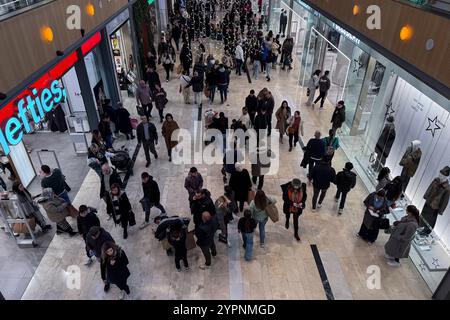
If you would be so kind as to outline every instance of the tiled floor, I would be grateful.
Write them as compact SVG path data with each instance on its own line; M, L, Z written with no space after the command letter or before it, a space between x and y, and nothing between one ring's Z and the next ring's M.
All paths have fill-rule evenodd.
M386 265L383 255L383 246L387 239L386 234L381 234L376 244L369 246L354 236L361 224L363 212L362 201L368 192L359 179L355 189L349 194L346 209L342 216L337 216L337 207L333 199L334 185L329 191L323 207L316 213L310 211L312 189L308 187L308 206L300 220L301 244L294 240L292 229L285 230L283 217L278 223L267 222L266 249L259 248L258 231L255 235L254 259L250 262L244 261L241 240L236 231L236 221L230 225L231 249L217 242L218 254L210 271L200 271L197 266L204 262L200 251L197 247L187 254L192 271L180 273L176 272L172 258L167 257L152 232L152 227L141 230L134 226L127 241L121 238L121 228L115 227L111 221L106 221L105 206L98 198L99 182L95 173L90 170L74 201L75 205L86 204L99 208L102 225L108 230L127 253L130 263L131 276L129 280L133 299L326 299L326 295L311 248L312 244L317 245L335 299L429 299L432 295L412 263L405 259L401 268L393 269ZM83 265L85 253L81 239L55 236L22 299L117 299L119 291L114 287L108 294L104 293L98 264L88 267ZM274 95L277 108L284 99L295 109L301 110L305 125L305 141L311 137L317 128L327 131L332 108L328 104L323 112L298 105L302 91L296 84L297 74L295 69L289 72L275 71L269 84L261 78L249 84L245 76L239 77L232 75L228 103L221 106L217 101L211 108L221 110L231 119L237 117L250 89L258 91L267 86ZM160 157L152 162L149 171L160 185L162 202L169 214L189 216L187 196L183 183L190 165L177 165L168 162L165 147L162 141L157 148ZM280 149L281 162L279 172L266 178L264 189L267 194L276 197L281 213L281 191L279 185L296 177L305 180L305 172L299 165L303 153L298 147L289 154L286 138ZM198 116L197 106L184 104L178 90L178 82L173 75L170 82L163 85L168 93L169 102L166 112L171 112L181 127L193 131L193 122ZM145 170L145 158L141 149L135 165L135 174L130 180L126 190L133 205L138 225L144 220L138 200L142 197L139 178L141 172ZM219 165L196 164L205 179L205 185L216 199L224 188ZM73 265L80 267L81 285L79 289L69 289L67 283L69 279L66 270ZM367 271L370 266L380 267L381 285L380 289L369 289L367 283L370 275ZM340 149L332 163L339 171L347 160ZM135 114L134 101L128 100L130 111ZM136 141L129 142L129 148L133 151ZM209 105L204 100L204 109ZM160 131L159 121L155 124Z

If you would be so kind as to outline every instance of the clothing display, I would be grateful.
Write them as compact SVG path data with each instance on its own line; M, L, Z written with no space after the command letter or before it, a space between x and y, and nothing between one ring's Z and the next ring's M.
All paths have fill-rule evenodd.
M399 164L399 165L403 167L401 174L402 184L402 189L404 193L410 180L416 172L419 165L421 159L422 153L421 148L420 150L421 141L417 140L413 140L411 144L406 150Z
M389 116L384 128L381 133L376 145L375 150L377 157L375 162L372 166L373 169L378 172L384 166L386 162L386 158L389 156L391 148L395 140L396 134L394 122L394 116Z
M448 204L450 197L450 186L449 181L450 171L450 167L447 166L441 170L439 177L435 178L431 183L424 195L424 198L426 201L421 213L420 227L424 227L420 234L426 235L430 234L436 223L438 215L442 215L446 208Z

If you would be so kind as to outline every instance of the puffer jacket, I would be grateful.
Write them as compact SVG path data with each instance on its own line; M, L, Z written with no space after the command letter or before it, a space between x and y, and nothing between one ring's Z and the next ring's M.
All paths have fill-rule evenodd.
M397 258L407 258L409 255L411 244L416 232L418 225L417 221L413 217L405 216L399 222L393 229L389 239L385 246L385 250L386 254L392 257Z
M336 184L338 189L347 192L354 188L356 184L356 175L354 172L344 169L343 171L339 172L336 176Z
M408 177L413 177L416 172L419 165L422 154L422 152L420 148L417 149L413 151L411 146L409 146L406 150L399 164L401 165L406 172L405 172Z
M435 178L430 185L424 195L426 202L432 209L437 210L438 215L442 215L446 208L448 204L450 196L450 186L448 181L443 182L438 179L440 178Z
M40 203L45 210L49 219L53 222L56 223L63 221L66 217L70 215L68 208L67 209L68 204L61 198L57 196L54 196L54 197L45 201L40 202Z

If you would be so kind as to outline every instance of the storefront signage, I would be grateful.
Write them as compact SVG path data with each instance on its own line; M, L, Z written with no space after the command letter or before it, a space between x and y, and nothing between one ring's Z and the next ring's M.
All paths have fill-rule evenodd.
M129 13L128 9L126 9L115 17L113 20L106 25L106 30L108 35L110 35L113 33L122 25L129 19Z
M344 29L335 23L333 23L332 26L333 28L345 37L356 44L357 45L359 45L360 44L360 40L349 32Z
M9 118L3 128L0 128L0 144L2 147L5 154L9 154L10 150L9 145L17 145L22 139L24 131L28 134L32 129L30 125L30 121L34 122L34 125L40 123L45 116L45 114L53 109L54 105L59 103L62 99L66 97L66 93L65 89L60 87L58 80L53 80L49 86L38 92L36 88L31 89L31 94L20 99L17 103L17 114Z

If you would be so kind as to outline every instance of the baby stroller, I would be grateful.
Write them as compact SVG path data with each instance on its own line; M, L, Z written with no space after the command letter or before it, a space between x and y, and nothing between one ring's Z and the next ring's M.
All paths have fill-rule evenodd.
M132 162L130 157L126 148L123 147L119 150L114 151L114 155L110 158L112 164L119 174L121 173L125 173L129 170L131 171L131 175L133 175L132 166Z

